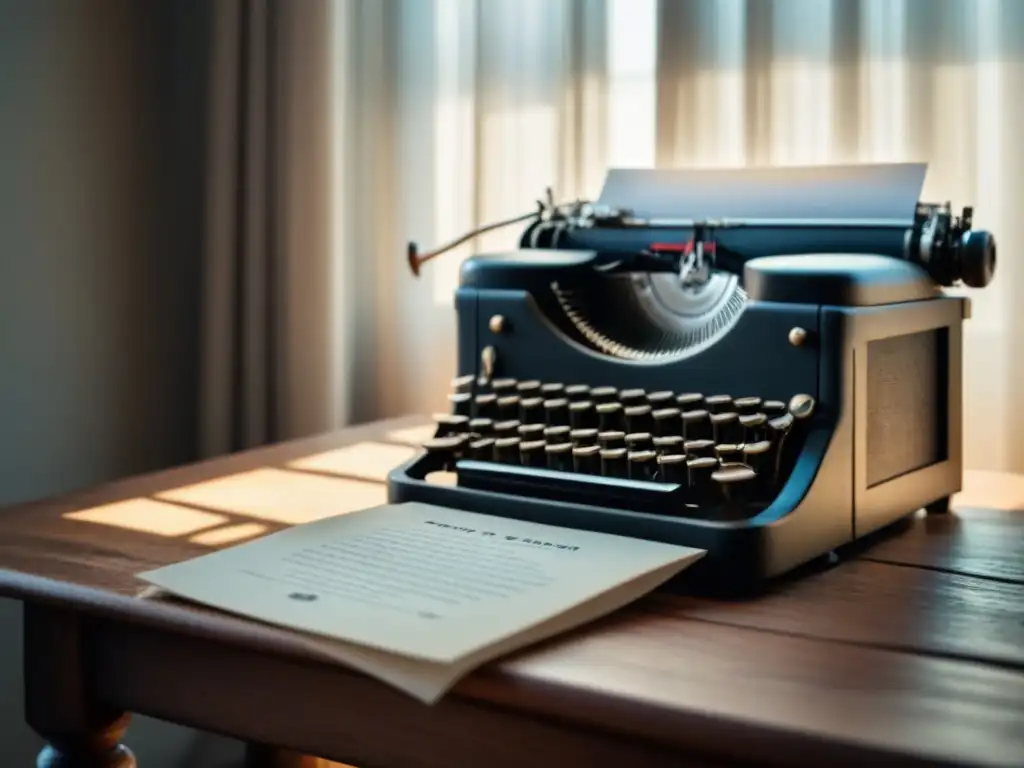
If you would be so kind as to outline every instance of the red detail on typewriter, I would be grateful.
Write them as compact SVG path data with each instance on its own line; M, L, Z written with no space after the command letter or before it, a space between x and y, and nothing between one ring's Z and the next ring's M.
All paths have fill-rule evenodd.
M683 243L654 243L649 246L650 252L675 252L689 255L694 250L694 240ZM705 253L715 253L715 242L704 242L703 244Z

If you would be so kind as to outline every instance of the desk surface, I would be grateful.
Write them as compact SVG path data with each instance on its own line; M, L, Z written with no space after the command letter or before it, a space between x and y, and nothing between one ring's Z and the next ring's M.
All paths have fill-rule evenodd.
M469 677L432 711L345 670L331 670L332 692L345 716L381 734L380 719L424 739L437 729L432 765L486 754L501 740L501 717L542 716L547 725L615 735L636 743L637 755L684 753L718 761L760 761L773 754L789 764L819 765L834 760L896 758L909 763L1024 766L1024 510L1024 477L971 472L950 516L916 517L902 531L838 566L786 582L756 601L734 603L654 594L608 619L493 664ZM366 441L399 445L423 419L407 417L126 480L60 499L24 505L0 512L0 594L26 601L73 608L107 621L128 621L141 632L177 633L183 640L214 640L248 659L273 656L313 668L329 663L286 632L202 609L139 599L135 572L182 560L285 525L265 514L150 501L162 492L267 466L328 482L324 476L287 468L293 459ZM384 484L331 478L341 496L357 499L361 508L384 499ZM118 706L168 717L156 703L115 701ZM369 745L362 745L348 759L380 764ZM128 500L126 504L75 516L76 511Z

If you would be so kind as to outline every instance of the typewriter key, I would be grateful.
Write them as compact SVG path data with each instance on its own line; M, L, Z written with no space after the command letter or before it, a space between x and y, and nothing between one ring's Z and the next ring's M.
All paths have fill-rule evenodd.
M682 454L686 451L684 447L685 443L684 439L678 435L673 435L669 436L658 436L653 438L653 448L661 455L665 455Z
M522 423L527 424L541 424L544 422L545 414L543 406L544 400L539 397L520 398L520 412L519 416Z
M626 433L625 440L626 447L631 451L650 451L654 449L653 437L649 432Z
M492 419L486 418L474 418L469 423L469 433L481 437L487 437L494 436L494 423Z
M704 410L704 396L698 393L684 393L676 396L676 405L684 412Z
M681 412L678 408L672 407L668 407L655 410L651 413L653 424L653 433L658 436L662 437L671 436L682 436L682 417Z
M569 405L569 410L570 424L573 429L579 429L596 428L598 425L598 419L594 404L588 400L573 402Z
M438 461L443 469L448 470L453 469L455 461L462 457L465 447L469 440L467 435L457 435L448 437L436 438L426 441L423 445L424 450Z
M472 393L476 379L475 374L470 374L454 378L451 383L451 388L454 393Z
M554 445L545 445L546 462L549 469L560 471L572 471L573 467L572 456L572 449L573 447L571 443L563 443Z
M546 427L543 432L544 439L547 444L557 444L569 441L569 437L571 432L570 427L563 425Z
M451 408L453 414L468 417L472 416L473 399L473 395L469 393L455 393L449 395L448 398Z
M703 440L712 438L713 432L708 412L702 409L686 411L681 415L682 427L682 436L687 440Z
M670 407L674 405L675 397L673 392L667 391L658 391L647 394L647 403L655 410Z
M531 424L521 424L517 429L519 437L526 441L539 440L543 439L546 427L541 423L533 423Z
M743 430L743 442L747 443L758 442L765 438L765 431L767 420L765 413L754 413L739 416L738 421Z
M741 503L750 500L757 474L751 469L743 465L732 465L715 471L712 475L712 480L717 483L725 500L731 503Z
M437 431L434 437L442 437L468 433L470 420L467 416L455 414L440 414L436 417L437 425Z
M497 437L513 437L518 435L518 430L521 424L518 420L512 419L493 423L493 434Z
M565 398L556 398L543 401L543 405L545 413L545 421L548 426L569 426L569 401Z
M578 384L567 386L564 391L565 396L572 402L578 402L587 400L589 397L590 387L586 385Z
M718 444L736 444L742 441L742 429L739 424L737 415L733 412L727 412L725 413L717 413L711 414L710 419L712 427L714 441Z
M743 452L741 445L731 444L719 444L715 446L715 451L719 462L723 467L732 464L742 464Z
M658 467L657 460L657 455L654 451L648 450L628 452L629 474L629 478L633 480L652 481L656 476Z
M652 416L652 408L648 405L638 405L624 408L625 424L625 428L627 432L645 432L650 433L653 431L654 423Z
M719 469L719 464L716 458L702 457L693 459L687 460L687 474L690 491L689 499L698 504L705 504L711 502L716 497L716 490L711 479L712 474Z
M797 394L791 398L788 409L795 419L800 420L808 419L812 416L815 409L816 402L812 396L805 394Z
M597 475L601 474L600 449L598 445L588 445L573 448L572 453L574 471L579 473Z
M727 395L714 395L706 398L705 403L706 409L712 414L728 412L732 411L733 405L732 398Z
M495 453L494 447L495 443L495 438L483 438L470 443L469 448L471 457L476 460L483 461L493 461Z
M519 415L520 397L517 395L500 396L497 401L497 418L501 420L509 420L518 419Z
M600 452L602 475L613 478L624 478L628 477L628 473L627 452L625 448L606 449Z
M500 378L498 379L493 379L491 383L491 390L496 396L500 397L516 393L517 381L511 378Z
M595 409L598 416L598 428L602 431L616 431L621 430L625 427L624 408L619 402L598 404Z
M742 397L735 400L733 404L737 413L741 415L758 413L762 405L762 399L758 397Z
M547 447L545 441L532 441L530 442L520 442L519 446L520 454L520 461L523 466L534 467L546 467L546 457L545 448Z
M537 380L528 380L524 381L520 381L516 387L518 393L522 398L531 397L538 397L541 392L541 382Z
M569 436L571 441L575 447L596 446L598 438L598 430L594 428L588 428L584 429L575 429L570 432Z
M687 458L681 454L664 454L657 457L658 468L658 478L661 482L688 485Z
M618 391L616 388L608 386L599 386L591 389L589 395L589 399L597 405L616 402Z
M484 394L475 396L474 405L474 413L476 418L494 419L497 415L497 396L493 394Z
M762 403L761 410L766 415L768 419L772 419L782 415L788 412L788 408L785 402L775 400L767 400Z
M542 384L540 393L543 398L548 399L562 397L564 394L565 387L564 383L551 382Z
M506 438L499 438L494 441L494 460L501 463L517 465L520 464L520 450L521 440L517 437L510 437Z
M770 467L766 465L770 463L772 444L766 440L748 443L744 447L743 451L745 464L758 473L759 477L770 474Z
M692 440L684 442L684 451L688 457L693 459L700 458L706 458L717 459L714 440L704 439Z
M633 406L646 405L646 393L644 389L635 388L621 390L619 394L619 402L626 408Z
M782 473L787 464L788 450L788 443L787 438L794 426L795 420L792 414L787 412L783 416L770 420L767 425L767 434L772 444L774 455L772 462L772 479L776 484L783 481Z
M618 430L609 430L598 432L598 440L601 448L605 450L622 449L626 448L626 433Z

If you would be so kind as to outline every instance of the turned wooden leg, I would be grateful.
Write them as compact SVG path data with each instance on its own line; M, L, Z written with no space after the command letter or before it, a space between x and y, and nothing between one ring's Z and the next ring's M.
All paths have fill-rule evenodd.
M26 722L48 743L37 758L37 768L135 768L136 762L130 751L119 742L128 725L129 715L106 707L95 701L92 691L86 620L74 611L27 603L24 610L24 665Z

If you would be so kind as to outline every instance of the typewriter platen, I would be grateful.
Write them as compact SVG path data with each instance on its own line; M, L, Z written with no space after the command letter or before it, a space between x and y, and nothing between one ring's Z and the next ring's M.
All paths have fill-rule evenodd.
M743 593L917 511L942 512L961 483L961 328L970 311L967 298L944 294L943 286L987 286L995 270L995 239L972 228L972 211L919 203L923 165L728 171L612 171L598 203L538 204L515 252L473 256L464 262L455 299L458 321L458 369L447 413L437 417L437 434L416 458L390 473L390 501L418 500L483 513L693 546L709 552L681 582L700 591ZM455 473L458 485L436 485L425 478L437 470ZM414 273L426 258L409 249Z

